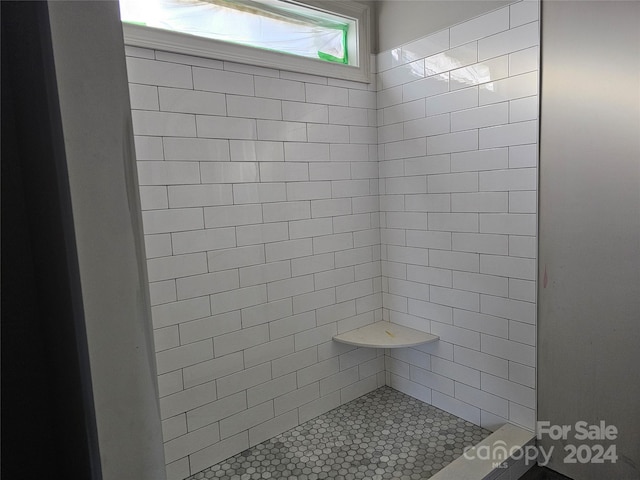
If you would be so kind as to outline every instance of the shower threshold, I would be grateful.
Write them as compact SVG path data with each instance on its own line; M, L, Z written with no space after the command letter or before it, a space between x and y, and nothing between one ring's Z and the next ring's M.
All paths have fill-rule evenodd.
M259 444L188 478L188 480L219 478L237 480L263 479L267 478L305 480L332 478L348 480L355 479L389 479L414 480L430 478L464 453L465 447L475 445L490 435L489 431L389 387L382 387Z

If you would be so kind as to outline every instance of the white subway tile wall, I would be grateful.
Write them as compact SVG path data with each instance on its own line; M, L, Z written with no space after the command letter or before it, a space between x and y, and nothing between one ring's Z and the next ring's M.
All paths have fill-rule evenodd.
M535 369L538 57L539 33L537 2L526 0L526 5L514 4L375 56L379 71L365 84L127 47L130 87L156 347L168 478L183 478L385 384L492 430L509 421L532 429L535 416ZM332 335L383 319L438 334L441 341L412 349L387 350L360 349L331 341Z
M492 430L510 421L533 430L535 415L536 275L537 218L538 66L539 36L538 1L522 1L378 55L379 175L383 319L439 334L440 342L424 347L388 351L384 361L388 385Z
M384 384L384 351L333 345L332 338L337 332L382 320L382 306L378 188L377 120L375 78L371 84L344 82L136 48L128 48L128 66L154 325L168 478L183 478Z

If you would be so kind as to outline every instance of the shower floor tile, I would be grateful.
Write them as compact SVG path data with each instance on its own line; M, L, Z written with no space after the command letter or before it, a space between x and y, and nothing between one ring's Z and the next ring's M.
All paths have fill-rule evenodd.
M307 480L331 478L348 480L355 479L391 479L410 480L427 479L463 453L464 447L476 444L492 433L471 423L388 387L382 387L374 391L240 453L188 478L193 480L216 478L239 480L261 479L265 478Z

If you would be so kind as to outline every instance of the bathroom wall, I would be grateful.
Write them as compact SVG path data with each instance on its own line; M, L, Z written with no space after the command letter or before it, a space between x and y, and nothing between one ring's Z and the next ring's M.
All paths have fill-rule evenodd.
M440 335L440 341L423 347L388 351L385 365L388 385L492 430L508 421L532 430L535 422L536 393L536 270L539 4L525 0L377 55L381 230L384 319Z
M640 139L640 2L573 2L544 2L543 7L542 89L540 201L539 420L572 427L565 440L542 436L540 444L547 451L554 449L550 467L572 478L589 479L615 478L624 479L640 478L640 378L637 367L640 361ZM614 462L608 457L601 463L584 462L568 463L566 445L573 445L583 452L598 443L618 457ZM617 428L616 439L576 440L575 424L580 421L593 425L605 424Z
M130 47L126 49L150 285L168 478L183 478L384 384L384 358L381 351L355 348L332 342L332 335L381 319L382 309L379 224L376 99L375 86Z
M73 305L84 319L89 359L91 386L97 429L100 464L96 478L115 480L134 478L141 480L161 480L165 478L152 338L139 199L136 186L136 167L122 32L117 3L110 1L90 2L47 2L54 65L45 63L44 69L55 70L55 82L51 86L51 98L58 97L67 170L58 173L68 176L73 225L82 298ZM72 440L62 437L62 444Z

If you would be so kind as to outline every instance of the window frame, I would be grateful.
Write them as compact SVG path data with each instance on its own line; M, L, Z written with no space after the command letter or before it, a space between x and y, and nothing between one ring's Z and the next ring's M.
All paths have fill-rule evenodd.
M370 83L370 11L369 6L351 1L347 2L306 0L289 2L355 20L357 31L347 37L348 56L357 58L357 65L340 64L269 50L145 26L122 22L124 39L126 45L238 63L335 78L366 83Z

